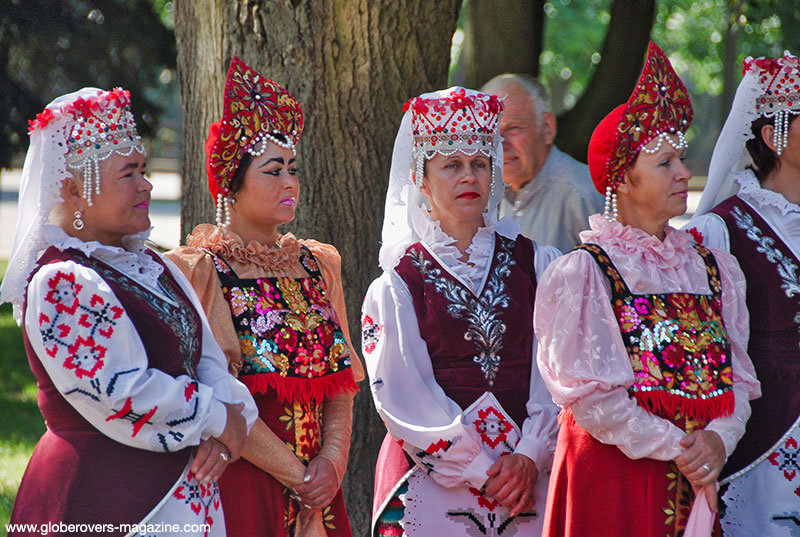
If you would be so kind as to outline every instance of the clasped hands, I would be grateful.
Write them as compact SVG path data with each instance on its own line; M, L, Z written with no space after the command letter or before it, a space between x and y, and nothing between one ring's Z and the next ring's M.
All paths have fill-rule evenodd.
M712 431L698 430L686 435L679 443L684 449L683 453L674 460L679 471L687 478L697 494L705 493L709 506L713 512L718 512L716 481L726 461L725 447L718 433Z
M218 479L227 465L240 457L247 437L247 427L245 419L241 413L244 408L244 403L232 404L224 403L226 408L227 416L225 428L220 436L201 441L197 449L191 469L197 480L207 483Z

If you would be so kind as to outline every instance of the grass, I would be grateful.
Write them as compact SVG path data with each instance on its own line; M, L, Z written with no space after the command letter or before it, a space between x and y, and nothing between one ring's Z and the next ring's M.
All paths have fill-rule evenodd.
M21 330L13 320L11 304L3 304L0 308L0 536L6 536L5 526L9 519L16 492L28 460L38 440L45 430L44 422L36 402L37 391L35 378L29 368L24 348ZM0 280L5 272L7 262L0 260Z

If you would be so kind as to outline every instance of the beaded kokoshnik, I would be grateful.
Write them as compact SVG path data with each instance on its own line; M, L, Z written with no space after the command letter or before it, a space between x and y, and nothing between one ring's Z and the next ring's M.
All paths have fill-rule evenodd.
M687 90L666 56L658 46L651 42L643 70L637 84L627 102L617 107L604 118L593 133L589 148L589 164L592 178L598 191L605 194L604 217L611 222L618 218L616 189L625 172L640 150L652 155L660 150L665 141L677 150L682 150L688 147L684 134L689 127L693 117L693 110ZM645 147L656 139L656 145L651 148Z
M262 155L270 142L294 152L303 130L304 118L300 104L293 95L280 85L262 76L235 56L230 64L223 96L223 116L221 120L212 124L206 144L208 181L210 191L216 203L216 225L225 226L230 225L230 185L237 168L246 152L255 157Z

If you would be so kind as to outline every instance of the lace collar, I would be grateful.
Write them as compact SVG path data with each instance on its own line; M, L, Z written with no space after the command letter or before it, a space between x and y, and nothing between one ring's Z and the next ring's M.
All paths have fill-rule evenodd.
M187 246L202 248L208 249L229 261L235 261L245 264L252 264L264 270L272 272L281 272L289 270L297 261L300 255L300 242L290 233L279 235L277 244L273 246L267 246L253 240L246 246L240 236L226 228L208 224L200 224L194 228L193 232L187 238Z
M603 247L611 246L624 256L642 258L645 262L658 264L661 268L677 268L685 264L686 260L693 252L693 241L690 235L682 231L676 230L668 225L665 229L665 237L663 241L636 227L624 225L617 221L609 222L600 214L589 216L590 230L581 232L580 237L583 243L596 243Z
M429 225L424 227L421 240L431 252L435 254L440 261L444 263L449 270L466 284L476 293L483 280L483 276L491 261L493 252L495 227L491 224L480 227L466 251L467 261L461 261L461 253L457 247L455 240L442 230L440 221L431 221Z
M794 204L789 201L780 193L761 187L760 183L752 170L749 169L733 173L733 179L738 183L740 187L738 195L748 200L761 207L771 206L779 210L782 216L792 212L800 212L800 206Z
M150 233L149 229L140 233L123 237L123 247L102 244L97 241L83 241L66 233L60 226L49 224L43 227L43 233L46 240L61 251L71 248L77 249L88 257L93 257L111 266L140 283L144 284L153 289L158 289L158 279L163 271L163 266L157 262L146 252L150 249L144 244Z

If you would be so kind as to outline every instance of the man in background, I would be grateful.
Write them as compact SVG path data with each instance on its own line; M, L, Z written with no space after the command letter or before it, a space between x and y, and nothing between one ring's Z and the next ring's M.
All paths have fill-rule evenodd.
M522 234L540 243L553 245L566 253L579 244L578 232L589 228L588 215L603 212L604 199L595 189L590 178L588 167L562 152L553 143L557 130L555 115L550 110L548 93L539 81L526 75L504 74L491 79L480 89L504 99L505 109L498 129L503 138L504 164L504 179L507 184L505 196L499 208L500 217L511 216L521 224Z

